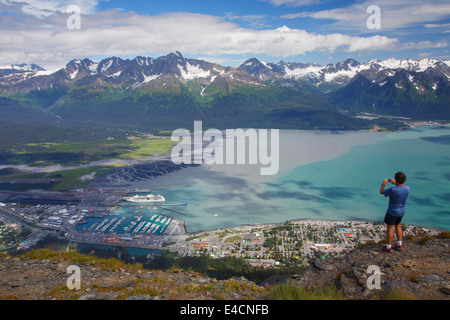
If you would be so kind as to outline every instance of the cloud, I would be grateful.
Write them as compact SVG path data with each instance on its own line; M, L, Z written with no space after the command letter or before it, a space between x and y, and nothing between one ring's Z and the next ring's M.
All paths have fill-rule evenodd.
M287 6L296 7L307 6L324 2L324 0L259 0L262 2L266 2L270 3L275 6Z
M425 28L446 28L450 27L450 23L446 23L448 24L425 24Z
M225 14L225 19L230 21L237 20L249 23L248 24L248 27L262 28L266 27L270 27L272 26L266 24L265 21L267 17L264 15L241 15L243 16L236 15L230 12L229 12Z
M259 30L251 28L242 28L236 24L219 17L204 14L182 13L167 13L153 16L136 14L131 12L120 12L111 10L81 16L81 30L68 30L65 23L70 15L57 12L43 20L33 15L26 16L20 22L16 22L13 17L6 17L0 22L1 42L0 63L15 63L21 61L10 61L14 57L22 59L40 57L39 61L33 62L64 60L102 55L143 55L155 52L169 52L177 50L186 54L220 55L229 54L264 54L275 57L284 57L316 51L325 52L335 52L339 50L350 52L387 49L398 41L384 36L354 37L337 33L325 35L315 34L298 29L292 29L285 26L280 28Z
M406 28L417 25L422 25L428 22L437 22L446 19L450 16L450 3L446 0L421 1L411 0L399 0L395 1L389 0L379 0L375 2L370 0L362 2L358 2L346 7L312 12L305 12L293 13L282 16L282 18L288 19L303 18L307 17L317 19L329 19L337 21L336 26L344 28L358 28L361 30L366 27L366 22L370 14L367 13L367 8L371 5L376 4L381 10L381 26L382 30L390 30L402 28ZM429 26L434 24L428 24Z
M100 56L133 56L179 51L187 55L219 56L234 55L254 55L263 54L273 57L282 58L314 52L326 53L345 52L353 53L383 50L390 51L394 48L421 46L421 48L446 45L443 43L437 44L430 42L400 44L398 39L380 35L368 36L351 36L340 33L318 34L284 26L279 28L262 28L242 27L230 20L236 19L252 21L264 18L260 16L236 16L220 17L204 14L186 13L180 12L155 15L144 15L133 12L124 12L113 10L94 12L98 1L90 0L71 1L84 6L89 14L81 14L81 30L68 30L66 24L69 14L64 13L62 1L30 1L24 2L0 0L0 12L13 12L13 15L4 15L0 21L0 64L29 63L36 63L48 68L60 67L73 59L90 58ZM51 13L42 20L42 15L25 13L27 5Z
M73 0L69 1L57 0L1 0L1 3L19 8L25 13L40 18L44 18L52 15L58 12L66 12L69 5L74 5L78 6L83 14L90 14L94 13L96 8L98 5L99 0Z

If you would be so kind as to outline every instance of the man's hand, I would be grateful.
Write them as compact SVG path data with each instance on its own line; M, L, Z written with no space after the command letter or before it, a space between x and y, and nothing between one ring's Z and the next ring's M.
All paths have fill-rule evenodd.
M390 179L384 179L384 180L381 186L380 190L380 194L384 194L383 193L384 190L386 185Z

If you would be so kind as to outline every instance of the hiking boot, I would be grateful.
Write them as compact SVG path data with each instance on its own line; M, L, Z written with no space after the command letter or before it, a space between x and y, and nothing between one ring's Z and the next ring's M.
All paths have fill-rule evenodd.
M398 244L397 244L393 246L393 250L394 249L398 251L402 251L403 250L403 246Z
M390 253L392 253L392 250L391 249L387 249L384 245L381 249L381 252Z

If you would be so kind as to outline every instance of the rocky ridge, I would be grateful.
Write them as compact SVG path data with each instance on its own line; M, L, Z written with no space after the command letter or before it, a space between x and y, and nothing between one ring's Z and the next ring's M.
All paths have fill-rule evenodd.
M34 259L0 256L0 300L242 300L263 298L265 289L244 278L236 278L220 281L195 272L179 270L165 271L148 271L136 266L121 264L113 266L101 264L95 261L71 262L64 258ZM67 273L67 268L72 265L80 267L80 290L75 289L71 290L67 288L67 282L72 273Z
M274 276L258 285L244 278L234 277L228 280L219 280L191 271L178 270L162 271L152 271L143 269L141 265L128 265L110 260L103 260L91 257L68 253L57 254L40 256L26 255L19 258L0 253L0 299L38 300L65 299L92 300L256 300L271 299L271 290L281 283L310 290L336 287L346 299L359 300L369 300L386 299L388 292L403 292L399 299L436 300L450 300L450 241L446 231L446 237L425 235L404 240L404 250L387 253L380 252L380 244L372 244L343 256L314 261L301 274L286 276ZM67 285L68 275L67 268L71 265L79 266L81 273L81 290L68 290ZM368 289L368 284L372 275L368 270L369 266L379 267L381 289Z
M400 290L412 299L429 300L427 299L446 300L450 299L450 240L437 237L423 236L404 241L404 247L403 251L392 250L392 253L385 253L380 251L380 245L372 245L361 250L357 250L345 256L322 260L317 260L304 271L303 275L286 280L288 284L302 287L308 290L333 286L337 287L346 297L359 300L369 300L380 296L391 290ZM368 288L368 283L374 283L373 278L369 279L374 273L369 270L370 265L379 267L381 290L372 290Z

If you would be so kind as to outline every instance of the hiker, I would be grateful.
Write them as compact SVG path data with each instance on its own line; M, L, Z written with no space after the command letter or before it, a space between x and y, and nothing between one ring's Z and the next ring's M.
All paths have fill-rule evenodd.
M395 174L395 180L389 179L385 179L382 184L379 192L386 197L389 197L389 205L384 220L387 226L387 242L385 247L382 247L381 251L389 253L392 252L393 230L395 226L395 229L398 243L393 248L399 251L403 250L402 237L402 230L400 225L405 212L405 205L410 191L410 187L404 185L406 178L405 174L400 171ZM384 188L388 182L389 182L395 185L394 187L387 189Z

